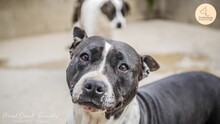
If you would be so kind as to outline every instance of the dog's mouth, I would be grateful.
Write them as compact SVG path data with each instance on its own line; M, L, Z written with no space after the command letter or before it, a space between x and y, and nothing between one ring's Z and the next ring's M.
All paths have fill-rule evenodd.
M102 110L101 107L100 107L94 103L92 102L82 102L78 103L85 111L90 112L96 112Z
M111 110L115 108L117 104L115 99L113 98L115 97L104 97L104 96L100 98L95 97L95 98L84 95L81 95L79 98L72 96L72 101L74 104L78 104L81 108L88 112L99 112L97 111L102 112L100 111L105 112Z

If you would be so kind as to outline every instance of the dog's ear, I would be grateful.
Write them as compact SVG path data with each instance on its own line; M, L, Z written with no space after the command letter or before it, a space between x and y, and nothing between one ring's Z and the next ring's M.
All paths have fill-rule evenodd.
M130 5L125 1L123 1L123 6L122 10L124 11L125 16L129 13L130 9Z
M72 59L73 52L77 45L79 45L81 41L82 41L88 37L85 31L82 29L78 27L74 27L73 32L73 38L74 40L72 44L69 49L70 57Z
M154 58L148 55L143 55L145 56L141 56L142 68L142 78L144 78L148 76L150 72L155 71L158 69L159 69L160 66L159 65L155 60Z

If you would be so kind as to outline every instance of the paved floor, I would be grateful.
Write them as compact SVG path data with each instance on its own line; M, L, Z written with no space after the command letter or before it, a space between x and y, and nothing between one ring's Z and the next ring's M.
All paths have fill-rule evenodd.
M10 124L19 123L24 124L28 123L37 124L41 123L50 124L57 124L64 123L71 109L71 101L65 78L65 70L69 60L68 47L73 39L70 32L64 32L63 33L49 34L38 36L33 36L21 38L11 39L0 42L0 124ZM141 54L148 54L153 56L161 66L160 70L151 74L148 78L141 82L140 85L156 80L170 74L193 70L200 70L210 72L220 76L220 48L220 30L211 29L206 27L184 24L170 21L152 20L153 21L134 22L130 23L126 29L115 33L115 38L125 42L131 45Z

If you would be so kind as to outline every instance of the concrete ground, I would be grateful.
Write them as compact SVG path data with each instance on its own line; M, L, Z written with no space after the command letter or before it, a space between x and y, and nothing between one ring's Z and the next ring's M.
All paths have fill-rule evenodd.
M29 123L36 124L42 123L49 124L57 124L64 123L71 109L71 100L65 78L65 71L69 60L68 47L72 41L72 35L68 32L64 32L62 33L50 34L5 40L0 42L0 124L13 124L18 123L25 124ZM115 39L126 42L131 45L141 54L148 54L152 56L157 60L161 67L158 71L150 74L148 78L141 82L140 85L148 83L174 73L193 70L200 70L210 72L219 76L220 76L220 48L220 30L211 29L206 27L184 24L170 21L154 20L149 21L131 22L126 29L115 33Z

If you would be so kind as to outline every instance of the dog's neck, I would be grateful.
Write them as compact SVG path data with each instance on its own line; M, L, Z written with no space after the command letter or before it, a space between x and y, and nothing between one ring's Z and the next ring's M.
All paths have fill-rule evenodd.
M140 119L140 112L138 102L135 96L134 98L124 109L122 113L118 118L116 118L113 116L111 116L108 120L106 117L106 113L104 112L92 112L94 113L87 112L82 108L78 105L74 104L73 117L73 124L125 124L123 123L130 124L138 124Z

